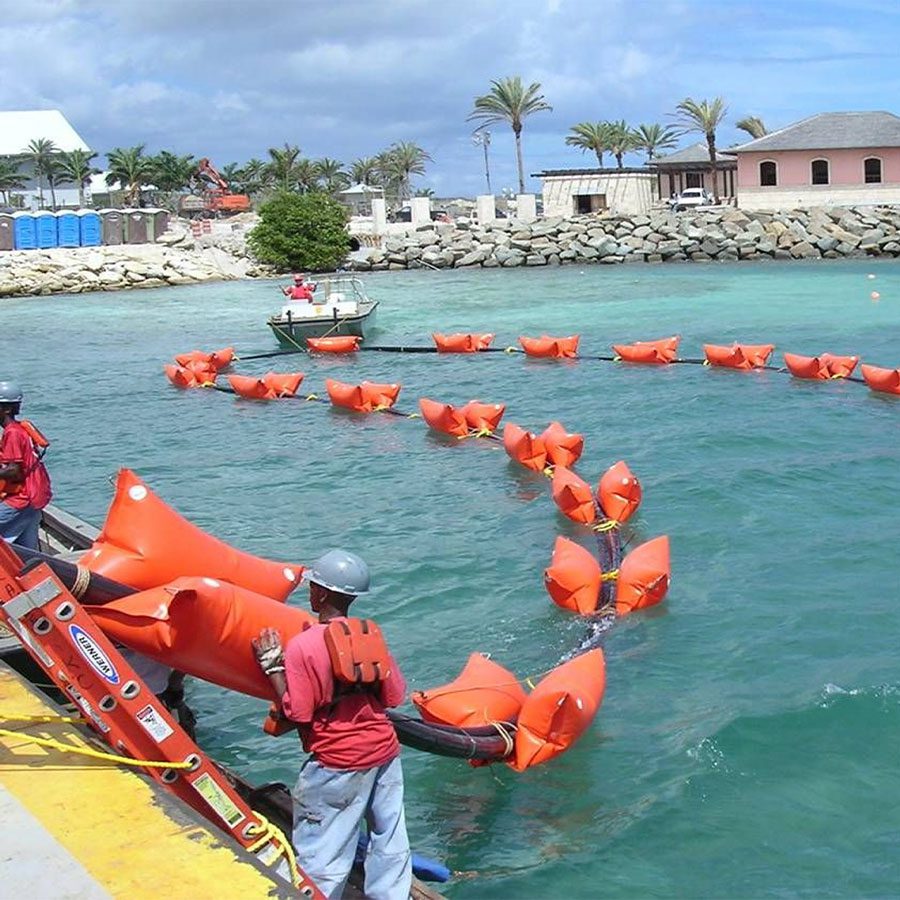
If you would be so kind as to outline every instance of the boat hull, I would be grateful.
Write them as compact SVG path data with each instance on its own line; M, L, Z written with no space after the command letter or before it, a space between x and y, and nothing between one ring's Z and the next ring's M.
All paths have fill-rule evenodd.
M360 314L353 316L320 316L315 319L280 315L271 317L267 323L281 346L289 349L306 348L305 339L311 337L353 335L365 338L374 326L378 301L360 305Z

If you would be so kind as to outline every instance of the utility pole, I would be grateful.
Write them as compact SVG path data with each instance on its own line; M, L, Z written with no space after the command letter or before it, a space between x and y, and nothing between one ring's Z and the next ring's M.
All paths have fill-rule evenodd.
M473 143L477 146L482 146L484 154L485 172L487 188L487 193L492 194L490 177L488 152L491 141L491 132L483 129L474 132L473 137Z

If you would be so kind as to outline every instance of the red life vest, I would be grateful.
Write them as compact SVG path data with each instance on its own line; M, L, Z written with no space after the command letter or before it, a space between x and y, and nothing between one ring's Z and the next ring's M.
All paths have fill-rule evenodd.
M28 505L36 509L43 509L52 497L49 475L41 460L51 443L32 422L24 419L11 422L5 429L18 427L31 442L34 458L32 464L22 463L22 479L0 479L0 500L20 494L27 488L30 501Z
M376 685L386 679L390 674L391 657L380 629L376 623L370 620L351 618L330 621L325 631L325 642L330 658L335 679L341 685L350 685L364 687Z

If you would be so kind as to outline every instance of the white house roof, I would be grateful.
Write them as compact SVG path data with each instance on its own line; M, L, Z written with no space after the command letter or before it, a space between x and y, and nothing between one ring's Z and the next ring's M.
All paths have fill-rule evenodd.
M59 110L28 110L26 111L0 111L0 156L16 155L22 152L33 139L50 139L60 151L69 152L77 149L91 150Z
M885 111L867 112L843 112L821 113L807 118L757 139L729 149L729 152L764 152L786 150L812 150L893 147L900 146L900 117Z
M338 193L345 195L353 196L358 195L379 194L383 193L383 189L380 187L373 187L362 183L358 183Z

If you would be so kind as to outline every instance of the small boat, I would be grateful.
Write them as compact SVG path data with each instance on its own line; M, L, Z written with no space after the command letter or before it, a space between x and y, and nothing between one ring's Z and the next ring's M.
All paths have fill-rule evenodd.
M343 335L356 335L364 338L374 322L378 301L368 297L360 280L352 277L334 276L318 282L313 301L288 300L283 306L279 314L271 316L267 322L281 346L291 349L306 349L305 338L316 337Z

